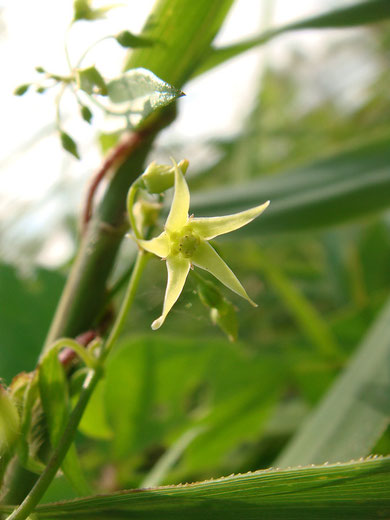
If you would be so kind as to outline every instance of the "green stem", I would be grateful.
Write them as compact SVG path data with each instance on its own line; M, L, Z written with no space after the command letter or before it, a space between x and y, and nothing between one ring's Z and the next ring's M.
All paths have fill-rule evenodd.
M101 352L95 367L89 370L85 380L83 386L78 402L71 414L66 428L44 471L30 492L19 506L6 520L24 520L30 515L39 502L58 471L67 452L73 441L80 420L92 394L96 386L103 374L103 363L122 331L126 316L131 308L141 276L148 259L149 255L143 251L139 251L124 299L120 310L113 327L107 339L102 347ZM74 343L65 338L60 340L54 344L52 348L60 348L63 346L75 347Z
M105 359L112 348L112 347L118 338L122 330L127 315L133 303L137 288L142 274L150 255L141 250L138 253L136 261L134 266L126 293L114 325L105 343L103 355L103 359Z
M45 353L41 355L41 359L49 352L55 349L58 351L65 347L72 349L79 357L85 364L89 368L94 368L97 362L96 358L92 356L88 350L76 341L70 338L61 338L51 345Z
M138 239L142 239L142 234L139 232L133 210L134 205L136 196L138 190L137 181L135 181L131 186L128 193L127 200L127 207L130 223L134 234Z
M90 45L83 53L79 59L75 67L76 69L79 68L89 52L99 44L104 41L108 40L109 39L114 39L116 38L112 35L108 35L101 38Z

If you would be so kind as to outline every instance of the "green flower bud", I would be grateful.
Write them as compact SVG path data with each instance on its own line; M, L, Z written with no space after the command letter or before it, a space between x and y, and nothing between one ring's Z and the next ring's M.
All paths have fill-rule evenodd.
M27 92L31 85L32 84L25 84L18 86L14 91L14 95L21 96L22 96Z
M141 178L147 191L152 194L159 194L169 189L174 186L175 176L174 167L169 165L161 165L153 161L148 167L142 175ZM178 165L184 175L188 168L189 162L188 160L182 160Z
M202 278L198 274L198 284L197 288L199 297L201 301L206 307L215 308L219 307L223 302L223 297L221 293L214 283L211 282Z
M216 308L212 308L210 312L210 316L213 323L219 327L227 336L230 341L236 341L238 336L238 322L235 308L233 304L229 301L225 299L221 305Z
M138 200L134 205L133 212L136 219L138 229L142 229L144 227L148 227L156 224L161 210L161 204L144 200Z
M198 294L201 301L206 307L210 308L210 317L213 324L218 326L227 336L230 341L236 341L238 334L238 323L235 309L232 303L225 298L223 296L215 284L210 281L204 279L197 275L198 281Z

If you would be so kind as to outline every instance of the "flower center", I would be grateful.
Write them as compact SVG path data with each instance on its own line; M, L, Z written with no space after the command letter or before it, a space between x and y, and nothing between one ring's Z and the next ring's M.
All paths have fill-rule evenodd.
M186 258L192 257L198 247L200 243L200 238L189 229L185 227L181 233L171 233L170 237L171 241L171 254L180 254Z

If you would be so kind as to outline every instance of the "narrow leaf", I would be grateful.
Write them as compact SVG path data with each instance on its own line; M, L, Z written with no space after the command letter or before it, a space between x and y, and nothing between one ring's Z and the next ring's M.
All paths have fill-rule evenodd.
M12 397L4 387L0 383L0 459L8 452L12 453L19 434L19 417L18 412Z
M339 154L293 170L258 179L242 185L219 188L213 191L199 192L191 197L191 211L198 216L227 214L253 206L266 199L272 200L270 206L262 216L236 234L255 236L266 233L294 232L326 227L378 212L390 207L390 172L389 168L390 150L387 137L368 143L363 143Z
M387 303L345 370L339 377L308 420L276 462L281 467L303 464L343 461L369 454L374 445L389 423L390 411L390 373L389 369L390 347L390 298Z
M201 74L238 55L259 45L264 44L275 37L287 32L298 30L311 29L325 29L353 27L382 21L390 17L390 3L386 0L369 0L350 6L336 9L326 13L289 24L285 26L268 31L258 36L236 44L217 49L213 48L195 72L194 76Z
M41 400L47 423L51 443L53 448L57 446L66 425L67 419L69 415L69 403L67 385L63 368L58 359L57 349L53 349L44 356L39 367L39 387ZM77 491L83 494L87 494L90 490L85 480L80 467L75 447L76 446L72 445L63 461L62 468L66 476Z
M126 63L126 70L144 66L172 85L180 89L188 79L209 50L212 41L219 30L234 0L160 0L155 3L142 31L141 36L157 42L161 42L161 45L135 49L131 53Z
M314 467L283 470L268 470L223 478L199 483L150 489L123 491L116 493L38 506L36 513L39 519L48 519L66 518L111 520L113 518L134 518L168 520L182 519L195 520L202 518L217 520L225 520L241 518L248 520L258 520L262 518L269 520L317 520L342 519L366 520L370 518L387 518L390 514L390 458L385 458L321 467ZM9 512L9 506L0 506L0 511Z
M329 326L312 304L305 297L290 281L272 260L263 252L260 252L257 248L255 259L266 276L268 281L279 295L283 302L294 317L304 333L314 347L323 358L340 361L341 357L341 352L330 330Z

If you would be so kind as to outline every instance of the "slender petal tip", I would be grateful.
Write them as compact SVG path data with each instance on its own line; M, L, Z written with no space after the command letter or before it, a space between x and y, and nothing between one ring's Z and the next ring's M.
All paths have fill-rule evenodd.
M154 320L152 324L151 325L152 330L156 330L160 328L164 322L165 321L163 316L160 316L158 319Z

